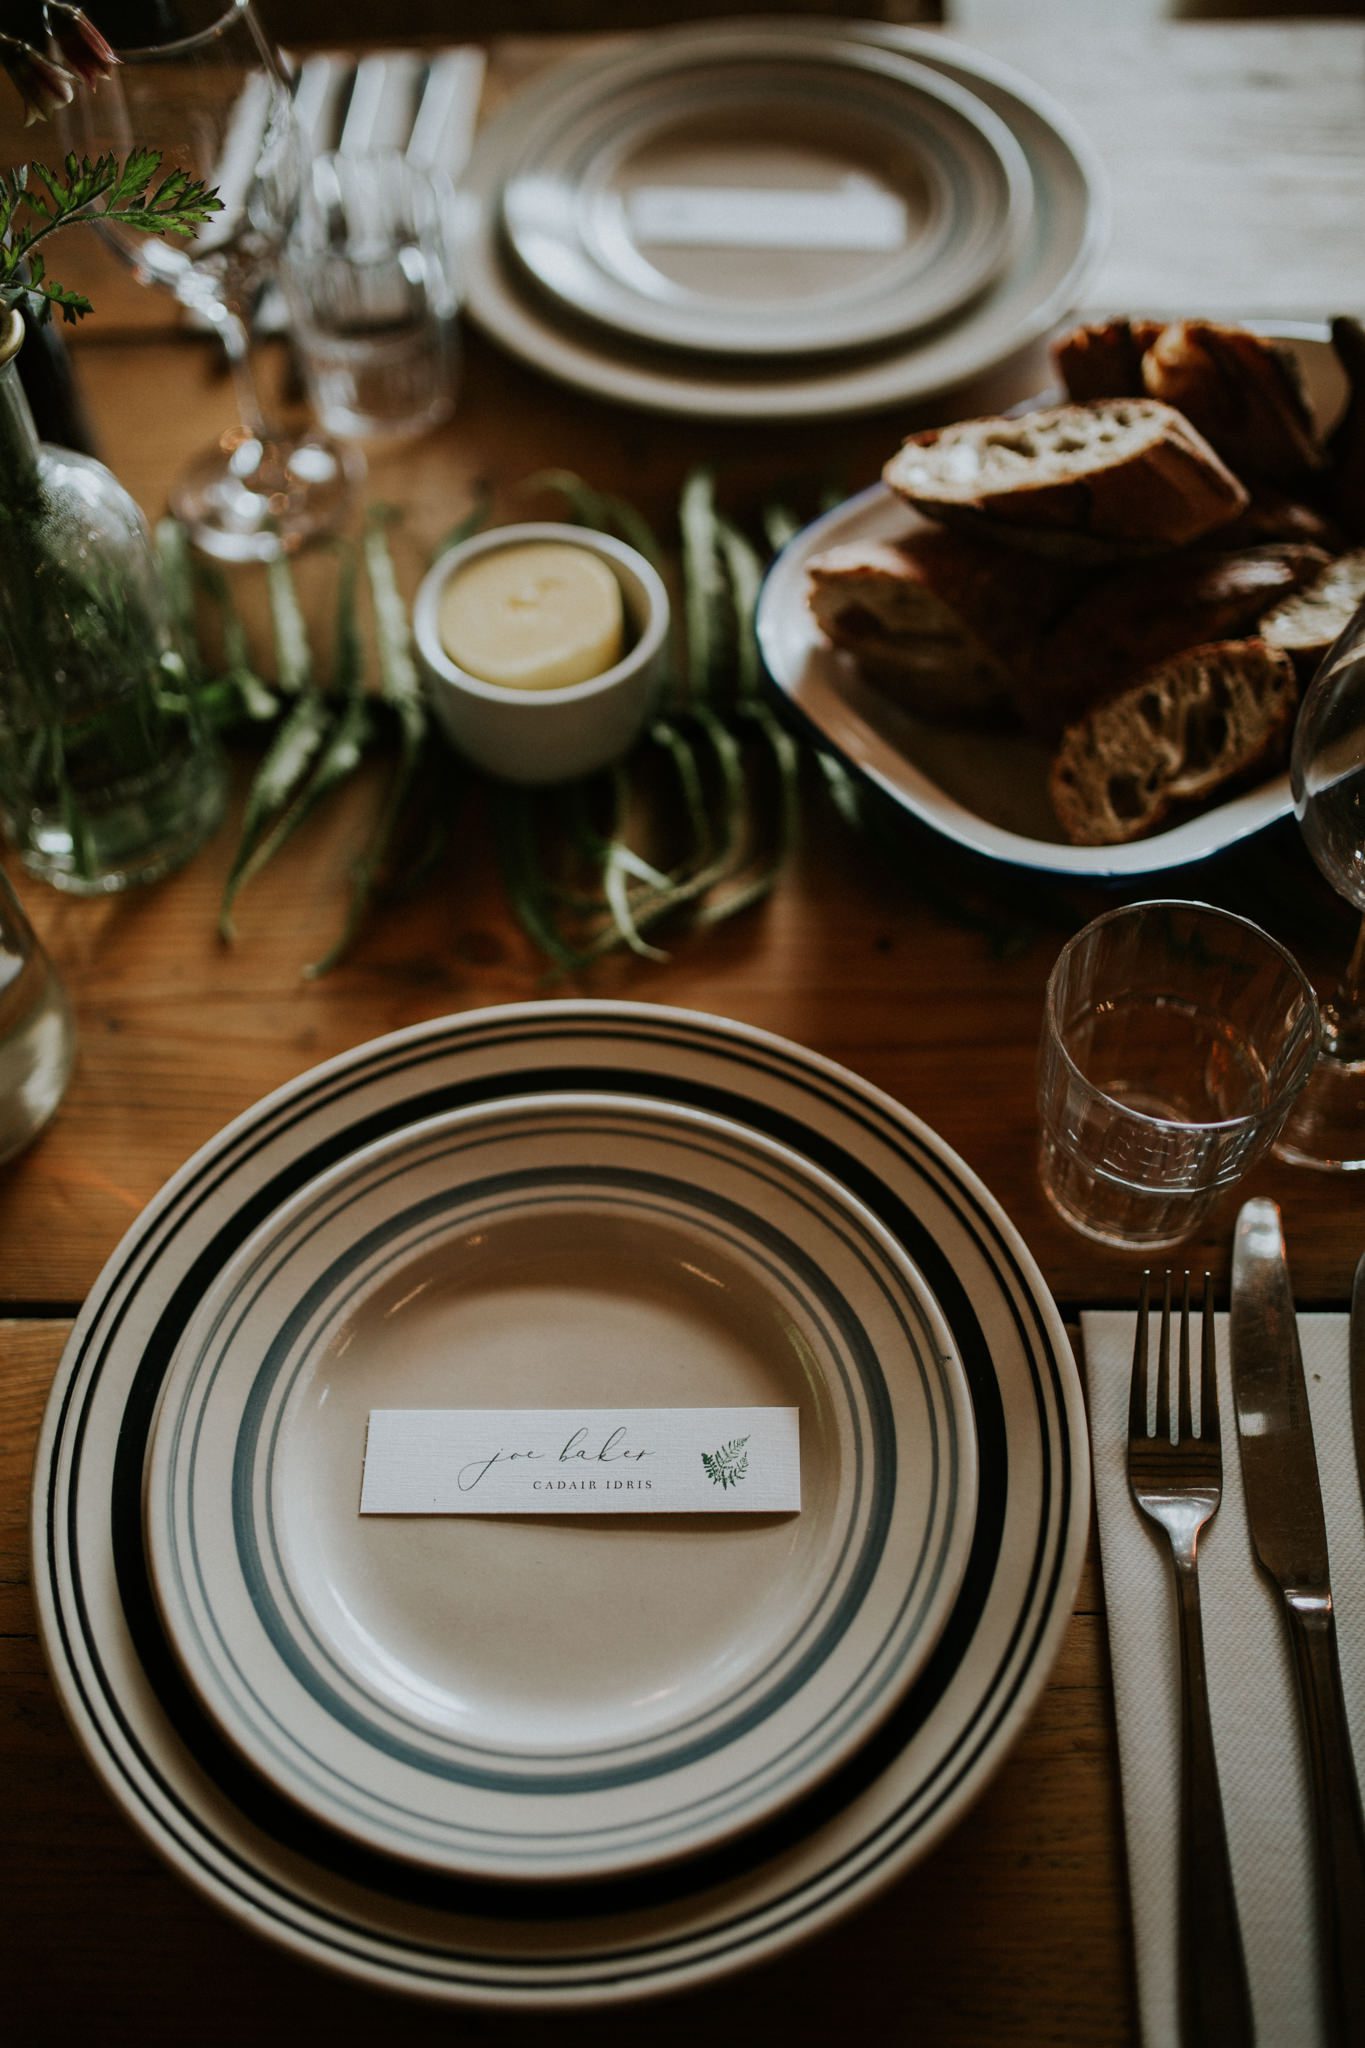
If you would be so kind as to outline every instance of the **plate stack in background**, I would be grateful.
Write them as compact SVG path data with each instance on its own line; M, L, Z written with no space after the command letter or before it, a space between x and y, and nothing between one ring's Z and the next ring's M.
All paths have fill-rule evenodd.
M471 315L504 346L562 381L626 404L714 419L824 418L924 399L985 371L1047 331L1067 310L1099 240L1103 210L1093 161L1064 118L1019 76L925 32L857 22L682 26L553 66L494 115L478 137L468 169L467 286Z

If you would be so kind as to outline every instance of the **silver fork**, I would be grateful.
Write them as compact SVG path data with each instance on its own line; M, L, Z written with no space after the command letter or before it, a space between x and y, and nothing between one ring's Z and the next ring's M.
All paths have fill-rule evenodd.
M1158 1350L1155 1430L1149 1426L1149 1273L1142 1278L1131 1384L1127 1454L1129 1484L1137 1505L1169 1538L1173 1561L1181 1645L1180 1877L1178 1907L1181 2035L1192 2048L1208 2043L1228 2048L1254 2040L1245 1962L1237 1915L1210 1722L1197 1571L1197 1537L1221 1504L1222 1469L1210 1275L1205 1272L1201 1318L1200 1427L1196 1435L1192 1418L1190 1342L1190 1276L1186 1271L1181 1299L1176 1414L1172 1416L1170 1359L1171 1275L1164 1282Z

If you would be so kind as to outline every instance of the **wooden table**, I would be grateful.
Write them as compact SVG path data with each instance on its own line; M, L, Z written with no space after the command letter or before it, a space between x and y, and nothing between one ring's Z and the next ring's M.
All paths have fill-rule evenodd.
M335 1983L240 1932L177 1882L115 1812L75 1748L45 1675L26 1580L26 1500L36 1429L70 1319L121 1233L187 1153L269 1088L368 1036L441 1013L540 993L543 965L508 916L477 802L461 816L444 866L414 898L388 906L340 971L318 983L299 979L335 918L363 787L352 804L300 838L243 903L235 951L215 941L214 914L233 835L229 827L185 873L154 890L99 904L67 901L28 883L26 901L75 998L81 1061L61 1117L0 1180L0 1462L0 1638L9 1876L6 2011L16 2043L284 2040L305 2022L318 2039L532 2043L548 2026L473 2014L454 2019ZM890 857L857 840L816 801L795 867L768 905L706 937L679 936L667 965L611 961L582 982L583 990L720 1011L818 1046L923 1113L1002 1197L1066 1311L1133 1298L1134 1261L1087 1245L1055 1221L1034 1183L1032 1071L1043 983L1058 943L1109 898L972 869L908 832ZM1015 1754L951 1841L868 1910L804 1950L706 1996L555 2025L564 2042L624 2043L641 2024L660 2042L869 2039L1096 2044L1130 2038L1133 2021L1116 1765L1098 1573L1091 1558L1056 1673ZM1075 50L1017 33L989 45L1048 86L1088 129L1115 182L1116 233L1085 306L1298 315L1365 309L1365 248L1357 229L1365 159L1365 39L1357 29L1216 27L1092 37ZM705 455L739 507L782 475L866 480L908 419L728 433L646 419L565 394L473 341L457 420L416 450L374 465L372 491L407 505L406 574L460 510L472 478L492 479L507 514L518 478L549 461L578 468L665 519L689 464ZM80 350L82 376L110 463L153 512L171 473L229 419L229 396L207 344L173 337L152 294L114 303ZM1287 829L1190 877L1190 889L1258 915L1324 977L1343 956L1351 926ZM1340 1305L1365 1233L1365 1189L1269 1166L1254 1183L1284 1203L1301 1301ZM964 396L957 410L1023 394L1041 374L1034 359ZM1190 1253L1226 1276L1231 1202ZM520 75L545 53L521 43L495 48L495 80Z

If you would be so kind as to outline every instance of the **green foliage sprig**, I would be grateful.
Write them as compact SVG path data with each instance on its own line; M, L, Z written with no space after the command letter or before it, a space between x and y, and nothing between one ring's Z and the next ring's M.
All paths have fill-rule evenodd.
M701 1453L701 1460L707 1475L713 1484L719 1484L724 1491L739 1484L748 1474L748 1457L744 1447L749 1441L748 1435L730 1441L711 1454Z
M68 154L60 170L36 162L0 172L0 304L24 307L39 323L48 319L55 305L72 325L92 310L89 299L48 276L40 244L57 231L94 221L147 233L191 237L222 204L215 191L180 169L159 178L163 158L157 150L135 149L121 162L112 153L93 159Z
M799 806L800 750L761 698L752 616L766 556L718 508L710 474L697 473L686 483L680 509L685 617L695 634L704 607L700 657L684 638L667 678L658 714L631 754L604 773L541 791L488 782L485 791L509 902L523 928L557 971L575 971L618 949L655 961L667 958L654 936L660 927L716 925L762 899L774 886L794 842ZM173 521L160 532L163 562L183 631L192 626L194 587L219 610L226 668L212 677L196 644L189 663L201 701L219 726L267 720L272 730L252 780L220 911L220 935L232 941L236 899L381 738L391 739L393 760L365 839L351 866L349 905L335 940L305 973L324 974L345 956L382 888L414 880L413 843L423 870L450 822L449 769L424 774L441 744L430 726L388 541L392 512L377 507L368 516L360 554L374 624L373 679L357 627L355 558L342 551L331 673L320 675L286 556L267 567L277 674L269 686L254 673L222 573L190 560ZM574 520L626 539L662 567L668 556L638 510L566 471L531 478L526 488L560 495ZM481 493L438 551L467 538L487 521L490 503ZM431 811L435 831L423 832L421 797L435 784L448 793Z
M687 478L679 502L683 632L656 717L632 753L609 774L558 790L489 789L505 886L521 925L561 971L573 972L622 947L652 960L666 957L650 935L664 924L716 925L763 899L776 883L794 844L799 813L800 749L759 695L759 662L753 615L766 558L733 521L719 513L712 474L699 470ZM574 520L617 535L660 565L666 554L636 509L562 470L530 480L563 496Z

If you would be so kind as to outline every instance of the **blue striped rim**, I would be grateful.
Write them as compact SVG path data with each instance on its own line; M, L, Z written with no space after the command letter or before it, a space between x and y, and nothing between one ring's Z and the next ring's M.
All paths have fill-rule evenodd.
M716 1216L724 1228L760 1237L777 1256L777 1263L765 1258L760 1261L776 1280L784 1279L783 1266L800 1270L850 1333L856 1346L859 1372L873 1422L874 1447L890 1476L881 1514L870 1521L861 1557L840 1604L818 1638L795 1666L790 1666L778 1686L704 1736L631 1768L618 1767L568 1775L557 1783L487 1770L453 1769L432 1761L429 1751L414 1755L410 1744L374 1734L373 1724L363 1715L337 1710L334 1689L299 1667L296 1642L270 1596L256 1544L252 1478L255 1451L240 1443L234 1497L234 1514L244 1575L272 1641L290 1668L321 1705L361 1737L416 1768L436 1771L442 1776L496 1790L587 1792L658 1776L702 1758L756 1726L795 1693L832 1652L861 1603L865 1590L878 1568L894 1504L894 1430L880 1364L862 1332L809 1257L782 1236L732 1204L713 1198L691 1185L648 1174L610 1170L589 1172L576 1168L561 1176L566 1183L618 1188L636 1198L643 1187L676 1200L687 1210L705 1209ZM938 1590L953 1534L953 1505L959 1485L958 1448L952 1430L946 1431L946 1501L939 1502L939 1419L935 1411L921 1347L902 1314L900 1276L888 1289L885 1262L877 1246L858 1232L856 1244L839 1221L824 1217L824 1227L834 1228L849 1250L858 1257L881 1292L907 1339L924 1390L929 1417L931 1462L930 1504L919 1554L909 1570L899 1606L880 1643L868 1660L868 1670L883 1662L879 1682L873 1686L867 1705L856 1707L852 1719L861 1720L896 1677L895 1661L882 1662L895 1642L898 1657L909 1644ZM273 1345L258 1375L253 1398L258 1407L254 1438L272 1397L283 1361L300 1332L315 1315L326 1314L330 1323L337 1310L336 1287L368 1260L373 1250L405 1238L416 1216L418 1223L443 1215L459 1201L469 1212L461 1214L461 1225L484 1220L486 1211L472 1208L490 1192L544 1186L546 1174L536 1170L487 1178L403 1212L354 1246L323 1275L310 1291L311 1307L304 1303ZM747 1171L785 1192L811 1213L816 1213L801 1184L791 1175L781 1181L769 1178L741 1148L717 1149L661 1130L650 1129L651 1142L670 1144L685 1152L735 1160L737 1153ZM461 1827L461 1836L516 1840L519 1855L526 1841L570 1842L612 1837L623 1830L603 1828L540 1832L509 1837L507 1831ZM337 1792L337 1773L320 1761L293 1737L292 1741L324 1775L313 1779L331 1802L362 1816L368 1811ZM223 1653L238 1678L242 1691L258 1712L289 1736L265 1700L258 1695L220 1634ZM947 1407L947 1363L939 1355L930 1332L924 1331L925 1344L936 1370L939 1391ZM824 1725L834 1721L866 1677L866 1670L852 1680L824 1717ZM812 1731L807 1730L787 1751L775 1753L765 1761L761 1775L769 1777L795 1747L806 1748ZM296 1608L296 1620L322 1657L332 1662L304 1615ZM816 1755L823 1754L847 1732L848 1716L842 1726L831 1728ZM650 1845L683 1839L690 1830L683 1827L649 1838ZM286 1393L279 1399L268 1459L272 1465ZM660 1822L684 1813L696 1820L697 1802L654 1817ZM413 1830L385 1821L415 1841L431 1839L430 1832ZM296 1232L279 1260L283 1265L310 1233L301 1239ZM282 1754L277 1743L269 1743L273 1754L295 1775L294 1758ZM938 1521L938 1552L925 1573L925 1560ZM371 1793L374 1802L388 1813L402 1814L404 1809ZM774 1782L784 1784L798 1769L809 1770L810 1759L792 1767ZM205 1610L212 1620L211 1607L195 1551ZM873 1274L864 1245L871 1244L881 1271ZM205 1413L201 1404L195 1431L196 1456ZM296 1378L306 1362L306 1353L297 1358L291 1379ZM234 1338L230 1334L218 1353L218 1366ZM270 1546L279 1566L272 1516ZM556 1135L580 1135L561 1124L556 1126ZM178 1445L184 1413L176 1416L175 1437ZM282 1647L278 1629L291 1636L288 1650ZM369 1183L357 1189L355 1199L371 1191ZM328 1225L347 1204L342 1204L327 1216ZM225 1303L217 1328L234 1303ZM443 1155L428 1151L422 1164ZM918 1319L921 1306L912 1294L911 1299ZM739 1780L731 1789L738 1794L746 1781ZM838 1359L839 1370L846 1380L846 1366ZM396 1167L386 1178L397 1178L401 1169ZM873 1493L876 1498L879 1482L874 1481ZM210 1370L210 1384L218 1369ZM736 1799L731 1810L743 1804Z
M273 1646L296 1678L327 1712L358 1736L413 1768L492 1791L525 1792L527 1777L497 1767L462 1765L430 1756L416 1745L395 1739L352 1706L300 1651L272 1593L262 1560L252 1494L265 1410L286 1360L318 1316L336 1306L336 1293L370 1255L428 1221L438 1223L468 1195L468 1222L482 1222L504 1193L519 1196L522 1207L528 1190L570 1180L604 1189L625 1184L704 1210L712 1207L698 1190L655 1176L628 1177L578 1170L571 1175L511 1174L492 1176L463 1190L446 1191L393 1216L328 1265L290 1313L266 1353L246 1405L235 1459L232 1511L239 1563L254 1605ZM855 1573L859 1600L881 1557L894 1499L896 1456L886 1393L872 1348L858 1324L840 1330L868 1401L875 1479L871 1489L872 1506ZM784 1686L737 1718L725 1733L683 1744L662 1759L561 1771L535 1780L535 1789L542 1794L580 1794L644 1780L704 1756L774 1710L788 1694ZM729 1203L718 1206L722 1241L746 1229L785 1259L788 1247L773 1244L777 1234ZM823 1630L818 1665L843 1635L859 1602L847 1598ZM823 1279L808 1263L803 1280L819 1294L827 1316L840 1306ZM267 1548L280 1559L272 1509L267 1506ZM265 1455L268 1476L277 1452L279 1411ZM191 1530L191 1556L202 1589L202 1566ZM252 1692L251 1681L227 1652L244 1688ZM561 1766L575 1760L562 1751L548 1760ZM254 1695L259 1710L274 1720L267 1702ZM862 1447L859 1443L857 1487L861 1488ZM298 1356L290 1379L297 1376L306 1355ZM790 1269L803 1263L791 1246ZM202 1408L196 1426L196 1445L203 1422ZM187 1476L192 1508L193 1470Z
M196 1706L161 1635L141 1544L140 1487L148 1433L170 1357L197 1300L233 1251L282 1200L339 1158L404 1123L473 1101L574 1088L622 1091L622 1069L594 1064L613 1042L734 1072L731 1086L673 1072L629 1072L628 1091L707 1107L796 1146L867 1201L920 1265L951 1325L972 1391L982 1483L976 1537L964 1587L930 1666L875 1740L812 1800L727 1852L626 1886L575 1886L573 1901L526 1886L498 1901L501 1920L542 1919L550 1908L597 1917L699 1893L781 1854L874 1783L934 1710L973 1641L997 1568L1009 1489L1008 1433L983 1328L949 1258L903 1198L847 1148L858 1132L885 1145L941 1200L1001 1283L1002 1306L1018 1341L1039 1431L1040 1491L1028 1578L1032 1590L994 1661L990 1679L935 1765L881 1821L811 1878L748 1907L741 1900L695 1937L664 1936L591 1961L537 1951L504 1965L464 1946L384 1933L388 1967L417 1984L609 1991L705 1959L739 1958L759 1935L768 1944L897 1859L971 1777L1027 1686L1050 1627L1064 1567L1075 1485L1062 1368L1029 1271L1000 1232L996 1218L917 1130L845 1076L813 1067L798 1051L640 1005L628 1015L584 1005L487 1019L379 1047L253 1116L207 1148L182 1185L124 1240L96 1290L103 1297L74 1347L53 1423L40 1512L45 1538L36 1566L51 1569L61 1520L71 1582L69 1603L49 1579L50 1605L67 1688L99 1731L115 1730L127 1757L106 1737L98 1764L131 1813L147 1813L150 1785L161 1807L151 1817L210 1893L253 1917L263 1913L319 1951L372 1966L380 1936L360 1917L305 1898L215 1833L161 1769L128 1717L94 1631L81 1565L77 1504L93 1395L138 1290L190 1219L254 1154L371 1083L398 1084L395 1100L307 1149L269 1178L187 1265L143 1346L123 1408L109 1496L111 1552L126 1628L149 1687L200 1767L263 1836L332 1870L335 1838L264 1787L218 1736ZM442 1881L351 1850L347 1873L391 1900L476 1916L487 1911L487 1888ZM403 1093L404 1080L446 1053L500 1053L549 1042L551 1063ZM766 1077L836 1115L846 1135L836 1140L754 1092ZM592 1048L566 1069L567 1041L581 1037Z
M317 1647L320 1656L329 1662L334 1672L354 1683L354 1675L349 1669L345 1670L329 1657L325 1647L313 1632L305 1614L296 1607L300 1630L308 1635ZM231 1301L223 1303L201 1345L201 1354L206 1355L211 1345L216 1339L234 1304L240 1297L240 1290ZM402 1178L404 1168L401 1161L383 1172L357 1192L357 1196L366 1196L391 1182ZM254 1280L264 1264L276 1255L278 1241L273 1240L262 1251L243 1278L243 1286ZM862 1485L862 1437L855 1432L855 1454L856 1464L853 1500L855 1515ZM189 1406L187 1400L181 1411L176 1414L172 1431L172 1441L178 1461L179 1447ZM315 1202L295 1220L296 1226L325 1207L337 1190L333 1189L322 1192ZM791 1286L790 1276L750 1249L750 1256L762 1264L780 1284ZM487 1142L486 1135L475 1139L463 1139L447 1148L452 1155L464 1150L483 1148ZM190 1455L193 1461L199 1454L201 1433L205 1424L202 1407L195 1424L194 1440ZM277 1272L293 1254L292 1239L277 1263L266 1276L263 1286L272 1283ZM223 1346L223 1350L235 1342L248 1310L244 1310L237 1319ZM793 1288L793 1296L819 1326L820 1318L807 1299ZM279 1419L284 1411L282 1402L277 1412L276 1428L273 1432L269 1454L273 1464L278 1438ZM283 1570L278 1545L272 1545L272 1554L281 1582L287 1583L287 1574ZM353 1197L349 1194L329 1212L323 1222L330 1224L334 1215L350 1204ZM430 1149L433 1140L429 1134L420 1140L420 1146L428 1147L423 1163L428 1163L435 1154ZM786 1186L788 1197L808 1207L803 1196L796 1194L794 1181ZM378 1274L365 1274L358 1283L366 1288L378 1283ZM399 1247L396 1258L407 1258L415 1248L404 1244ZM595 1754L592 1750L562 1752L563 1756L573 1758ZM643 1743L618 1745L622 1754L648 1745ZM846 1552L848 1538L846 1534L835 1569L836 1575ZM480 1745L466 1742L456 1745L478 1755ZM744 1159L746 1171L756 1173L754 1158L750 1155ZM650 1132L652 1142L665 1142L662 1133L656 1128ZM202 1577L200 1585L206 1611L211 1607ZM430 1236L439 1235L444 1226L443 1221L432 1225ZM818 1614L828 1595L822 1594L811 1613ZM173 1528L170 1533L172 1551L178 1556L178 1546ZM245 1472L239 1482L244 1497L249 1481ZM833 1345L828 1332L821 1324L821 1333L831 1350ZM834 1227L842 1238L843 1233L837 1225L831 1226L829 1219L824 1218L825 1228ZM695 1724L685 1721L676 1732L682 1732ZM932 1335L925 1333L932 1354L934 1349ZM848 1386L847 1370L841 1365L840 1370ZM732 1165L736 1155L733 1149L727 1157ZM716 1151L712 1156L726 1158L724 1151ZM917 1301L913 1304L918 1315L921 1307ZM526 1206L523 1196L517 1206ZM757 1675L760 1681L767 1673L762 1672ZM299 1370L307 1361L300 1359ZM692 1149L704 1150L708 1148L693 1146ZM387 1272L391 1268L386 1264L382 1271ZM631 1186L636 1185L632 1176ZM749 1220L746 1211L745 1222Z

